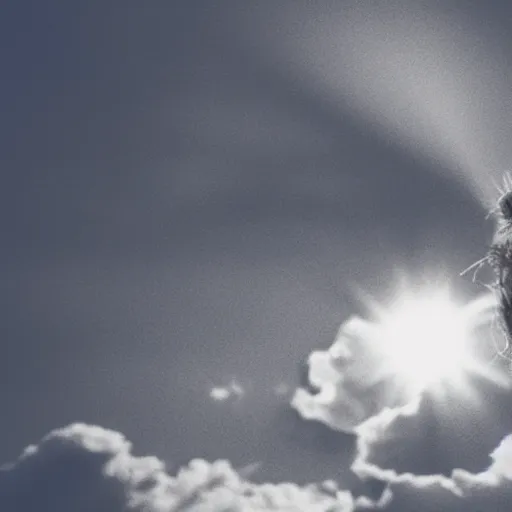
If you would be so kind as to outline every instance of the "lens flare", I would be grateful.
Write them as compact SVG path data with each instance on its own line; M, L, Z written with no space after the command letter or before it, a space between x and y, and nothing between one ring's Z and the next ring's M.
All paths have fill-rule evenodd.
M377 321L373 326L371 337L375 348L381 355L387 373L394 374L416 393L459 382L467 372L475 370L478 366L476 356L472 350L476 329L490 322L495 304L495 299L491 294L461 306L451 299L447 291L435 290L418 295L410 293L403 294L390 307L380 310Z
M345 432L352 432L369 419L386 411L401 410L405 407L415 408L423 395L428 394L433 403L445 403L445 398L453 393L472 400L478 399L474 392L473 378L488 380L501 387L508 384L499 368L491 363L493 350L486 335L491 328L491 322L496 312L496 298L491 292L467 302L456 301L444 286L428 285L425 289L401 285L395 300L386 306L364 298L364 302L371 311L371 318L350 317L341 326L333 343L328 349L313 352L308 359L308 386L299 388L294 394L291 404L305 418L321 421Z
M421 298L403 297L386 312L380 323L379 341L384 345L382 349L394 370L401 373L415 386L423 388L437 383L442 380L451 378L463 371L469 362L468 341L471 331L471 321L463 310L443 295Z

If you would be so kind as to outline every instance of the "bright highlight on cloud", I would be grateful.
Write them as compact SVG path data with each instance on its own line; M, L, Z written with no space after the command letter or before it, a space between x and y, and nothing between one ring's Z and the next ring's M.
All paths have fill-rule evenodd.
M433 298L418 300L413 298L404 300L402 304L395 306L383 320L380 326L385 353L395 371L406 374L412 385L416 385L420 388L435 384L438 379L447 378L461 370L467 356L465 352L467 341L469 326L458 309L451 302Z
M387 307L373 305L374 322L354 317L343 324L334 343L328 350L313 352L309 359L309 381L313 390L298 389L291 403L305 419L321 421L334 429L353 432L357 435L357 451L351 470L361 478L387 482L387 488L378 503L364 504L364 499L358 501L356 510L401 510L461 512L484 510L509 511L512 497L512 438L506 434L512 426L512 414L508 422L501 412L508 389L479 358L474 349L476 343L485 343L475 337L478 328L488 325L494 314L496 303L493 295L489 294L462 305L454 303L447 291L430 291L417 295L407 291ZM480 451L483 445L494 446L500 438L502 443L489 454L493 462L486 468L481 463L489 451ZM478 472L468 471L468 467L482 467ZM502 426L494 425L497 415ZM468 455L461 455L461 449L469 451Z
M320 420L337 429L350 432L363 422L387 408L401 407L416 402L423 392L435 393L444 386L463 386L465 373L480 370L477 359L469 350L475 329L491 321L495 300L491 293L462 306L451 301L447 292L435 291L416 295L406 292L388 308L376 307L377 322L371 322L354 316L343 324L333 345L326 351L314 351L309 358L309 382L319 391L315 395L304 389L297 389L291 403L305 418Z
M375 325L374 334L376 343L380 344L379 350L390 365L390 372L399 374L407 379L407 385L420 391L454 381L476 364L470 352L469 343L476 327L488 321L489 306L494 305L493 297L479 303L483 309L475 312L474 301L468 307L461 307L452 301L447 292L435 292L417 297L411 294L403 295L390 307L382 312L380 322Z

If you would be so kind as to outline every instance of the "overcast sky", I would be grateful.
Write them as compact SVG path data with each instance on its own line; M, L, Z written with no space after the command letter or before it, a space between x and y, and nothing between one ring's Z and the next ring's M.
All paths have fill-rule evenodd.
M278 509L289 501L300 510L364 510L372 505L350 501L360 493L377 500L383 487L363 485L357 476L368 475L389 484L384 507L389 511L440 510L505 510L512 484L501 460L510 460L512 413L510 392L487 381L474 379L475 400L449 393L441 407L423 395L413 412L391 409L390 418L378 415L359 433L335 430L347 413L338 406L331 421L309 421L289 404L298 385L308 386L308 354L331 346L340 325L353 315L366 315L355 289L385 303L405 274L414 285L442 276L466 302L483 291L458 273L484 255L494 224L484 216L496 195L490 177L499 180L511 162L512 10L507 1L355 2L115 1L51 2L9 2L0 18L2 76L0 83L2 195L3 353L0 362L0 462L16 462L0 473L0 509L16 511L80 509L62 490L70 482L66 449L76 458L89 454L90 488L101 487L107 459L116 461L106 473L124 482L123 468L139 465L159 476L153 490L196 457L205 460L171 488L187 487L161 504L154 496L171 492L158 488L147 500L155 510L227 510L218 496L203 499L203 493L229 488L238 501L232 510L256 510L229 466L216 468L220 475L204 484L206 462L227 459L241 475L253 482L260 509ZM126 500L110 487L94 501L80 503L84 510L124 510ZM260 482L294 482L294 497L280 487L261 490ZM168 476L161 467L137 457L151 454L167 464ZM332 478L339 484L339 495L330 487L311 486ZM39 443L39 449L19 460L25 446ZM130 481L137 499L149 489ZM134 457L119 433L134 444ZM478 496L467 501L479 478ZM46 471L52 483L37 478ZM265 493L278 493L275 504Z

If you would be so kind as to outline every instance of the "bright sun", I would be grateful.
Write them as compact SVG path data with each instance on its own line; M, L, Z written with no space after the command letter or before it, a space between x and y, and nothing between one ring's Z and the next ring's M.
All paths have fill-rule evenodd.
M481 307L460 306L453 302L447 293L438 292L427 296L417 297L410 295L404 295L388 309L380 313L380 322L377 326L378 339L380 352L388 361L392 371L402 375L410 385L420 389L424 389L448 380L456 380L471 366L472 360L469 348L471 336L476 325L482 323L482 311L476 311Z

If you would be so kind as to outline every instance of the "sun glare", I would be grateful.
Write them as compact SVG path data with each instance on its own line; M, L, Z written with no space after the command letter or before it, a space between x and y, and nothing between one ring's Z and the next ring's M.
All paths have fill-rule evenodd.
M480 321L480 315L475 315L473 309L467 306L460 306L453 302L447 294L438 293L420 297L406 295L402 297L381 315L377 330L380 347L383 355L388 361L392 371L404 376L409 386L421 389L437 385L448 380L456 380L470 367L472 359L469 347L474 328Z

